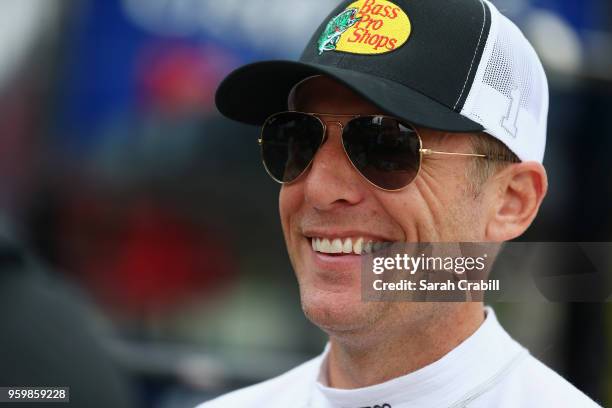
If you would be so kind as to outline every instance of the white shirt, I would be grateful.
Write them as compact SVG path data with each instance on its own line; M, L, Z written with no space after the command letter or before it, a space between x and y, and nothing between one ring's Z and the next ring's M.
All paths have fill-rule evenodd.
M196 408L238 407L295 408L426 408L430 407L475 408L493 407L504 408L529 407L558 407L585 408L599 406L571 384L532 356L505 331L498 322L492 308L486 308L486 319L476 332L439 360L416 371L378 385L348 390L327 387L325 377L329 344L321 355L275 378L225 395L200 405Z

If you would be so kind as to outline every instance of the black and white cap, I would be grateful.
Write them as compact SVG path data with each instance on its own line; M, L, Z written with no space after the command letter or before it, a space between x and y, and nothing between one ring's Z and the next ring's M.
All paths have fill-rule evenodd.
M237 69L224 80L217 91L216 102L221 113L230 118L247 123L261 125L272 113L287 110L288 94L297 83L313 75L327 75L341 82L388 113L423 127L452 132L470 132L483 131L503 142L523 161L543 161L545 148L549 97L547 79L541 63L533 48L514 23L504 16L488 0L351 0L342 2L320 26L307 45L299 61L271 61L254 63Z

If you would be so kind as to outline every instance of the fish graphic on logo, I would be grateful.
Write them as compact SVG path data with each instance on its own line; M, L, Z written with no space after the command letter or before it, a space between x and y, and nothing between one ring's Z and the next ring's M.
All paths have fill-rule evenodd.
M358 17L355 17L359 10L356 8L350 8L330 20L318 41L318 47L319 55L323 54L323 52L328 51L335 50L338 42L343 33L345 32L354 25L362 18Z

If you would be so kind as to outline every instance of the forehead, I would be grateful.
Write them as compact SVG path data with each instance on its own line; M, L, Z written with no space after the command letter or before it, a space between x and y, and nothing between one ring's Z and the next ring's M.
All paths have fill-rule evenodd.
M349 88L335 80L329 77L323 76L318 76L307 79L296 86L291 93L289 97L289 109L308 112L321 113L354 114L382 114L383 112L373 104Z

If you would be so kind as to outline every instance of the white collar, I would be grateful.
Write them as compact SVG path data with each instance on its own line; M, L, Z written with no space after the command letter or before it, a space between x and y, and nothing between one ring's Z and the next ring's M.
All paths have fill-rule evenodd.
M503 377L504 373L529 352L511 338L498 322L493 309L487 307L485 321L474 333L442 358L416 371L381 384L357 389L348 390L329 388L317 380L311 400L314 407L336 406L348 408L388 404L394 408L400 408L406 406L453 406L467 401L485 391ZM319 379L324 378L329 350L329 343L320 358Z

